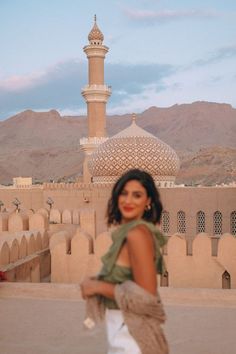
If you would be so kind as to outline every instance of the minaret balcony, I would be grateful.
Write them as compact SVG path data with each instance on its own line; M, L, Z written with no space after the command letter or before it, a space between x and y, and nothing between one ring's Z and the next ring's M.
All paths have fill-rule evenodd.
M109 50L110 49L106 46L99 44L97 45L92 44L85 46L83 49L87 56L87 58L94 57L100 57L104 58L106 54Z
M85 153L85 154L90 155L99 145L103 143L107 140L108 140L108 137L90 137L86 138L84 137L80 139L80 145L82 149Z
M112 93L111 86L103 85L98 85L95 84L91 85L87 85L83 88L81 92L86 102L107 102L107 101L111 94Z

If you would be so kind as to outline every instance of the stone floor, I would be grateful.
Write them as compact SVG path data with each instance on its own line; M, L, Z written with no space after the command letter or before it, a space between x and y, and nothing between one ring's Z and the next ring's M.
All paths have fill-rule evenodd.
M0 354L106 354L106 341L104 328L102 327L92 332L83 329L82 323L84 316L84 303L81 299L79 290L77 285L69 284L44 284L0 283ZM168 317L165 327L165 332L170 345L170 354L236 354L236 337L235 333L236 315L236 290L185 289L179 289L161 288L161 294Z

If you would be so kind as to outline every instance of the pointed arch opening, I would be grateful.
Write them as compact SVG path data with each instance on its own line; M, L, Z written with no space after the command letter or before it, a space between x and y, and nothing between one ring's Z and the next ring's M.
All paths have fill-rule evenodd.
M226 271L222 274L222 288L225 289L231 289L231 278L230 274Z
M215 211L213 217L213 234L216 235L221 235L222 233L222 213L219 211Z
M205 213L201 210L197 212L196 221L196 231L197 235L199 233L204 233L206 231L205 222Z
M232 235L236 235L236 211L232 211L230 215L230 232Z
M168 287L169 285L169 275L167 271L165 271L161 276L160 282L160 286L164 287Z
M179 212L178 210L177 217L177 231L178 233L182 233L185 234L186 232L186 219L185 212L181 210Z

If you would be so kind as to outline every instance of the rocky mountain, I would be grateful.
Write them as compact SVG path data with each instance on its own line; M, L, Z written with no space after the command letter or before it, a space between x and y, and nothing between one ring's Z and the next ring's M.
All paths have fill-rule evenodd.
M206 102L196 102L191 104L174 105L168 108L151 107L142 113L137 115L137 124L158 137L176 150L181 160L181 168L177 179L178 183L211 185L217 183L228 183L236 179L236 109L227 104L222 104ZM61 117L59 113L54 110L47 112L35 112L27 110L4 121L0 122L0 183L10 183L15 176L31 176L38 181L49 180L67 180L77 178L81 174L83 155L79 145L79 139L87 134L87 126L86 117ZM112 136L129 125L131 121L131 115L119 115L107 117L107 127L108 135Z

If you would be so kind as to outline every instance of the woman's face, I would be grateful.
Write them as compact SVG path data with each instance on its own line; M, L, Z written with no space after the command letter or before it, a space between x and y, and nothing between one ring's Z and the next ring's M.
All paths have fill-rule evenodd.
M131 180L126 183L121 193L118 198L118 208L121 213L122 217L122 222L127 222L139 219L143 216L146 206L150 204L151 199L147 195L146 189L143 187L141 183L136 180Z

